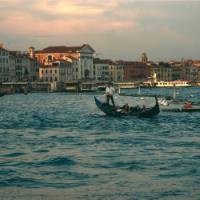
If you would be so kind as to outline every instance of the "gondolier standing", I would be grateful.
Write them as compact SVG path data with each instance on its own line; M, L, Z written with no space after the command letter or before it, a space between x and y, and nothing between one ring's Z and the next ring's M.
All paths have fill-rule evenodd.
M114 100L113 95L115 91L115 90L111 83L108 83L108 86L106 88L106 103L109 104L110 98L114 107L115 105L115 104Z

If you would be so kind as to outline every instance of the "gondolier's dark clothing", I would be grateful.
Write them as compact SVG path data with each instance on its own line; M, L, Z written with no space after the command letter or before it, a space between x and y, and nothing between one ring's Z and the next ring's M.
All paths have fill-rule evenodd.
M110 98L113 105L114 107L115 105L115 104L114 100L113 95L107 95L106 99L107 97L107 99L106 103L109 104Z
M114 107L115 105L115 104L114 100L113 95L115 91L115 90L111 85L109 88L109 85L106 89L106 103L109 104L110 98Z

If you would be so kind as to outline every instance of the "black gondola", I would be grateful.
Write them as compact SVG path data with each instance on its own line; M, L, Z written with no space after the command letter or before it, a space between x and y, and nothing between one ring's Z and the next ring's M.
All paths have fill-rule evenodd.
M116 107L103 102L102 102L95 97L94 96L95 102L96 104L99 109L107 115L112 116L129 116L146 117L152 117L159 114L160 110L158 100L156 96L155 98L156 102L155 106L154 106L150 108L140 108L139 106L131 107L130 107L128 112L124 111L124 109L122 108L117 109Z

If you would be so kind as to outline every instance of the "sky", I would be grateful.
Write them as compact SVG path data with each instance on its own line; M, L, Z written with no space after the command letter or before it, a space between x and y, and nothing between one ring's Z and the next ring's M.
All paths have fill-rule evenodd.
M170 0L159 0L155 1L151 0L0 0L0 43L4 43L4 48L11 50L17 50L26 51L30 46L34 46L36 50L40 50L49 46L57 46L61 45L72 46L78 46L86 43L91 45L96 52L96 56L102 58L133 60L139 60L142 52L146 52L149 60L158 61L162 60L165 61L174 59L179 60L182 58L189 59L200 59L200 27L199 23L200 19L200 1L189 0L185 1L179 0L174 1Z

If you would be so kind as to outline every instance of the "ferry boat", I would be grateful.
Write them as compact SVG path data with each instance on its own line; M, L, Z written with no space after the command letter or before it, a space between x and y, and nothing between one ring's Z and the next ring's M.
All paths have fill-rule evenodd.
M135 82L120 82L118 83L114 83L114 86L117 88L124 89L128 89L137 88L137 86L133 83Z
M156 87L188 87L192 85L187 81L180 80L177 80L173 81L159 81L156 83Z

